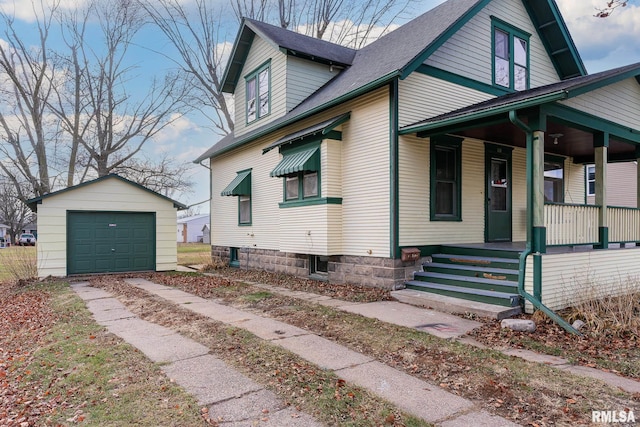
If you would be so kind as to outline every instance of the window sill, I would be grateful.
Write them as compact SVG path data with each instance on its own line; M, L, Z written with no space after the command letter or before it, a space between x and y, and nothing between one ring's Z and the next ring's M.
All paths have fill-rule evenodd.
M230 261L229 264L230 267L239 268L240 266L240 262L238 261Z
M328 277L328 273L320 273L316 272L309 275L309 278L315 280L320 281L327 282L329 281Z
M450 222L462 222L462 218L456 217L432 217L431 216L430 221L437 222L443 222L441 221Z
M295 207L316 205L331 204L342 204L342 198L334 198L330 197L328 198L313 198L298 200L292 200L279 203L279 208L288 208Z

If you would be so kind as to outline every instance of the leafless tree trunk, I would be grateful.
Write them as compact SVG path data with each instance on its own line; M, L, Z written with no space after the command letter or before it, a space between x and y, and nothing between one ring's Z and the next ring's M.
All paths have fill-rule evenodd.
M14 184L20 199L25 200L34 195L40 196L49 192L52 186L49 167L49 157L47 149L56 136L47 132L46 113L46 105L51 93L50 81L55 72L49 61L47 44L52 22L52 14L40 3L40 9L35 10L37 16L35 26L38 33L38 46L27 45L16 32L13 18L5 13L0 14L0 21L5 27L3 38L6 43L0 43L0 77L2 81L0 92L0 151L7 160L0 162L0 171ZM24 181L28 182L28 187L21 185Z
M180 0L163 0L149 1L143 0L142 5L152 20L165 35L178 51L181 61L177 63L183 69L187 84L192 86L193 105L202 106L200 110L211 122L213 127L217 133L225 135L233 131L234 123L227 100L221 90L221 79L225 64L222 63L225 52L221 51L218 44L224 41L224 37L219 34L220 28L219 22L220 16L207 0L195 0L195 11L190 14Z

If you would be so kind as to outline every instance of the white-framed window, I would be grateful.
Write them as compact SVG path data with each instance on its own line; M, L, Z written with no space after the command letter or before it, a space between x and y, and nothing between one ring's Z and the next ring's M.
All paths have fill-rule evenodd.
M267 62L256 70L248 75L245 79L246 83L246 122L250 123L267 115L270 113L270 62Z
M595 165L588 165L587 164L585 173L586 177L586 186L587 196L595 196L595 192L596 170Z
M238 197L239 209L239 219L238 223L241 225L247 225L251 224L251 195L243 195Z

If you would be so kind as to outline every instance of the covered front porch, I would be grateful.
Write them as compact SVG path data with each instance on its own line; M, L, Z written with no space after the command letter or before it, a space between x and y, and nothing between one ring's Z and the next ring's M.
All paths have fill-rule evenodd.
M640 190L634 190L635 206L608 206L607 190L608 168L614 162L637 162L640 157L640 66L634 65L609 72L572 79L552 85L506 95L405 127L400 131L401 135L413 135L433 141L441 137L478 140L499 148L487 151L486 168L487 182L485 198L485 241L467 244L477 250L510 250L519 254L519 294L536 307L558 309L572 304L577 299L625 291L631 279L640 278L640 250L635 248L640 242ZM526 174L526 207L525 214L526 240L515 243L510 229L500 234L492 229L491 220L493 214L510 210L512 178L519 174ZM575 191L571 200L565 200L567 180L563 173L564 162L577 166L590 165L589 173L582 167L582 202L576 203ZM524 170L510 169L508 151L518 147L526 151ZM516 223L510 216L496 217L499 228ZM640 184L640 168L636 167L636 174L628 179ZM587 191L595 196L593 204L587 204Z

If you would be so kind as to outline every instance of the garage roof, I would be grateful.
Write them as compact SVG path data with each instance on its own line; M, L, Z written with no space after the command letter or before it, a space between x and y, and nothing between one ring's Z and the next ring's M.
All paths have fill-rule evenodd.
M173 206L179 210L187 209L187 206L163 195L147 188L139 184L124 178L116 174L110 174L99 178L81 183L77 185L60 190L38 197L26 201L27 206L34 212L37 212L37 206L42 203L42 200L57 195L85 186L109 179L116 179L148 192L158 197L173 203Z

